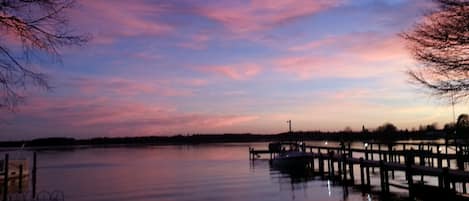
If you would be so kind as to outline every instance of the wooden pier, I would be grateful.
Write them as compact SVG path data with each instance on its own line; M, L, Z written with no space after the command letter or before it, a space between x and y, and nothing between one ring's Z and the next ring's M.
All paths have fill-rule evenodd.
M310 161L307 165L308 170L324 178L337 179L348 185L358 185L364 188L371 188L371 179L370 172L375 174L375 168L379 173L379 180L382 193L390 193L390 186L407 189L410 198L415 198L415 190L423 187L439 189L437 191L450 195L467 195L467 183L469 183L469 171L464 170L465 163L469 161L469 145L464 144L414 143L388 143L384 144L376 143L364 143L360 149L356 147L352 148L350 143L342 143L337 146L316 146L303 144L301 150L306 153L305 157ZM281 152L272 149L260 150L249 148L249 159L253 160L267 154L271 160ZM424 177L433 177L437 178L438 184L433 186L423 185ZM395 172L404 172L406 183L390 182L395 180ZM359 169L359 184L355 183L354 167ZM288 145L293 143L280 143L284 145ZM421 178L416 180L416 176Z
M28 161L24 159L20 160L11 160L9 153L5 154L4 159L0 161L0 181L1 187L0 192L2 201L12 200L11 199L8 194L16 194L27 193L29 184L29 179L31 175L31 181L32 191L30 194L33 201L36 197L36 189L37 167L37 156L36 152L33 152L33 161L31 173L29 172L29 168Z

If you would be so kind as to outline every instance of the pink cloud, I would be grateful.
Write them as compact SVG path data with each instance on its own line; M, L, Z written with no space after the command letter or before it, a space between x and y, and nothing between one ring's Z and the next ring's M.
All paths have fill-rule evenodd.
M262 68L259 65L255 64L242 64L244 65L224 66L212 66L200 68L202 71L209 72L227 77L234 80L245 80L253 77L257 75L261 72Z
M188 41L179 43L178 42L177 46L190 49L199 50L204 49L208 46L207 45L206 43L210 40L209 36L205 33L200 33L190 37Z
M370 32L363 33L352 33L344 35L335 36L331 36L309 42L305 44L301 44L287 48L291 51L322 51L325 49L329 49L333 50L339 54L344 54L361 58L370 61L377 61L397 59L402 59L403 57L407 57L408 53L405 48L405 44L403 40L396 35L386 35Z
M357 43L360 42L360 45L355 45L351 46L346 49L349 53L353 54L365 61L371 61L369 62L378 61L406 60L409 60L409 53L405 47L404 41L396 35L391 37L382 37L384 38L377 37L373 39L367 38L369 39L364 38L358 39Z
M292 73L296 75L301 79L308 79L312 77L322 77L337 76L337 71L341 69L345 69L340 62L337 61L330 58L320 57L287 57L279 59L275 62L278 71L283 72Z
M85 98L78 96L69 96L71 97L53 98L36 98L14 115L23 118L33 118L32 122L26 122L29 124L51 124L51 127L34 127L29 133L44 133L48 135L63 134L59 131L66 130L70 133L80 132L82 136L74 136L78 137L101 136L130 136L157 135L161 134L166 135L177 134L189 132L193 133L202 132L212 132L219 128L235 127L240 124L258 119L259 117L252 115L228 114L222 115L198 113L182 112L178 111L175 107L167 104L145 104L133 101L117 100L103 97L94 99ZM19 128L26 125L20 122L7 126ZM34 126L28 125L28 129Z
M78 25L82 30L90 32L93 36L93 42L106 44L114 42L115 38L121 36L152 36L166 34L171 32L175 29L173 26L158 19L167 9L164 4L151 4L141 1L134 1L131 3L124 1L95 1L85 0L80 2L76 9L70 10L72 20L74 20L72 24Z
M254 32L273 28L275 26L282 24L300 17L309 16L338 5L340 1L332 0L321 0L317 1L299 0L273 1L263 0L253 0L246 4L235 2L231 2L230 5L214 4L205 7L199 8L198 13L203 16L221 23L233 33L243 33Z
M402 73L402 66L396 66L394 63L387 66L380 65L362 60L359 60L345 56L323 57L306 56L302 57L286 57L273 62L276 66L275 71L293 74L300 79L305 80L313 78L342 77L340 78L361 78L388 74L391 73Z
M130 55L131 56L139 60L141 60L153 62L157 60L159 60L163 58L161 55L153 53L146 51L142 51L144 52L137 52Z
M181 80L181 84L182 83L186 85L195 87L204 86L208 84L209 82L207 80L203 79L183 79L185 80Z
M230 115L228 116L218 116L210 118L204 121L205 125L213 127L221 127L232 126L238 124L255 120L259 118L260 117L252 115L242 116L236 116Z
M191 96L193 91L186 89L178 88L170 86L170 84L163 81L143 82L138 81L119 78L103 78L77 78L67 81L67 85L80 90L81 93L90 95L95 94L101 94L121 96L127 97L142 94L153 94L161 96Z
M290 51L297 52L299 51L316 53L316 55L292 56L281 58L274 61L278 71L291 73L296 75L301 79L309 79L315 77L349 77L353 78L375 76L381 74L393 72L402 72L405 65L411 63L409 55L405 48L402 40L397 36L392 36L380 35L372 33L356 33L346 35L330 37L295 46L289 48ZM327 55L318 56L319 53ZM383 61L387 64L383 66Z
M336 44L338 43L338 38L334 37L326 37L326 38L319 40L312 41L305 44L302 44L288 48L288 50L293 51L308 51L323 47L327 45Z

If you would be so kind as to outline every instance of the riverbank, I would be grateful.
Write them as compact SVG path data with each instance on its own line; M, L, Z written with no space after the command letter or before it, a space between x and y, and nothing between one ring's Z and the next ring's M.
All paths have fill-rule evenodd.
M6 148L23 147L48 147L95 146L130 145L160 145L183 144L225 143L232 142L258 142L303 140L304 141L326 140L335 141L364 141L391 142L401 140L435 140L447 137L448 132L444 130L436 130L434 131L407 131L385 132L326 132L316 131L298 132L274 134L253 134L249 133L241 134L200 134L186 135L164 136L151 136L129 137L104 137L85 139L78 139L66 137L61 137L43 138L30 140L12 141L6 141L0 142L0 147Z

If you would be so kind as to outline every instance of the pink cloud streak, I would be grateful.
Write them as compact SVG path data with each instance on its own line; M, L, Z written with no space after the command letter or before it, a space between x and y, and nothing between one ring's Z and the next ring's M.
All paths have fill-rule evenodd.
M240 65L226 66L212 66L199 68L203 71L208 72L215 74L221 75L228 78L235 80L244 80L249 79L259 74L262 70L262 69L259 65L255 64L238 64Z
M126 37L133 36L151 36L167 34L173 31L174 29L173 25L168 24L160 20L158 20L159 16L167 10L164 4L150 4L140 1L134 1L131 3L124 1L97 1L84 0L79 2L78 9L71 10L71 19L76 20L71 24L75 24L89 32L94 36L92 42L105 44L114 42L117 38L122 36Z
M392 69L393 66L402 65L399 67L405 67L405 63L411 63L410 58L404 47L403 41L396 36L384 36L371 33L364 33L360 34L352 34L340 36L330 37L291 47L287 50L294 52L311 52L316 53L333 52L333 54L320 56L315 55L295 56L290 56L278 59L274 63L277 71L291 73L296 75L301 79L309 79L315 77L348 77L355 78L373 76L385 73L402 71L403 68ZM381 62L387 62L386 66Z
M309 16L338 5L341 1L331 0L306 1L298 0L275 1L261 0L251 0L248 4L234 3L234 2L229 5L213 4L209 6L199 8L198 13L203 16L221 23L232 32L237 33L243 33L254 32L269 29L275 26L282 24L300 17Z
M159 104L145 104L133 101L113 100L106 98L101 98L91 99L76 97L66 97L62 98L37 98L15 115L18 116L26 116L29 118L36 118L36 123L40 123L48 122L54 125L54 129L76 129L82 131L87 130L92 135L105 136L123 136L156 135L162 134L166 135L183 133L187 131L192 133L201 132L213 132L213 129L231 127L247 122L254 121L260 117L252 115L242 115L236 114L214 115L199 113L194 113L180 112L175 108L170 105ZM54 131L46 128L39 129L35 127L34 133L54 133ZM11 126L25 126L20 124L12 124Z
M163 96L189 96L193 95L191 90L186 89L178 88L170 86L171 83L168 83L164 81L142 82L131 80L119 78L75 78L75 79L68 80L66 84L79 90L84 94L103 94L121 96L132 96L142 94L153 94ZM203 80L195 80L194 83L187 83L187 84L196 86L197 85L203 84ZM188 82L192 80L188 80Z

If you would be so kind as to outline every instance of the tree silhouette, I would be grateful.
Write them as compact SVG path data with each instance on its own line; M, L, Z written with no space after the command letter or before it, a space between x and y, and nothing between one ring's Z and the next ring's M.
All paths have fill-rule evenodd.
M422 86L438 97L444 98L453 97L457 100L469 96L469 1L465 0L435 0L437 7L427 13L422 21L414 26L412 30L402 34L402 37L408 42L408 46L415 59L420 65L415 69L408 71L411 78L418 86Z
M465 137L469 136L469 115L465 114L460 114L462 115L459 115L457 120L456 127L456 134L459 136L465 136Z
M384 124L378 127L377 127L375 132L387 134L394 133L396 133L398 129L397 128L394 124L390 123L384 123Z
M24 98L24 91L32 86L46 89L50 89L50 86L45 75L34 68L33 63L43 59L45 56L56 61L60 61L59 48L66 46L77 45L82 45L87 41L87 37L83 35L74 35L68 27L67 18L64 13L65 10L71 8L74 4L74 0L0 0L0 109L14 109Z

